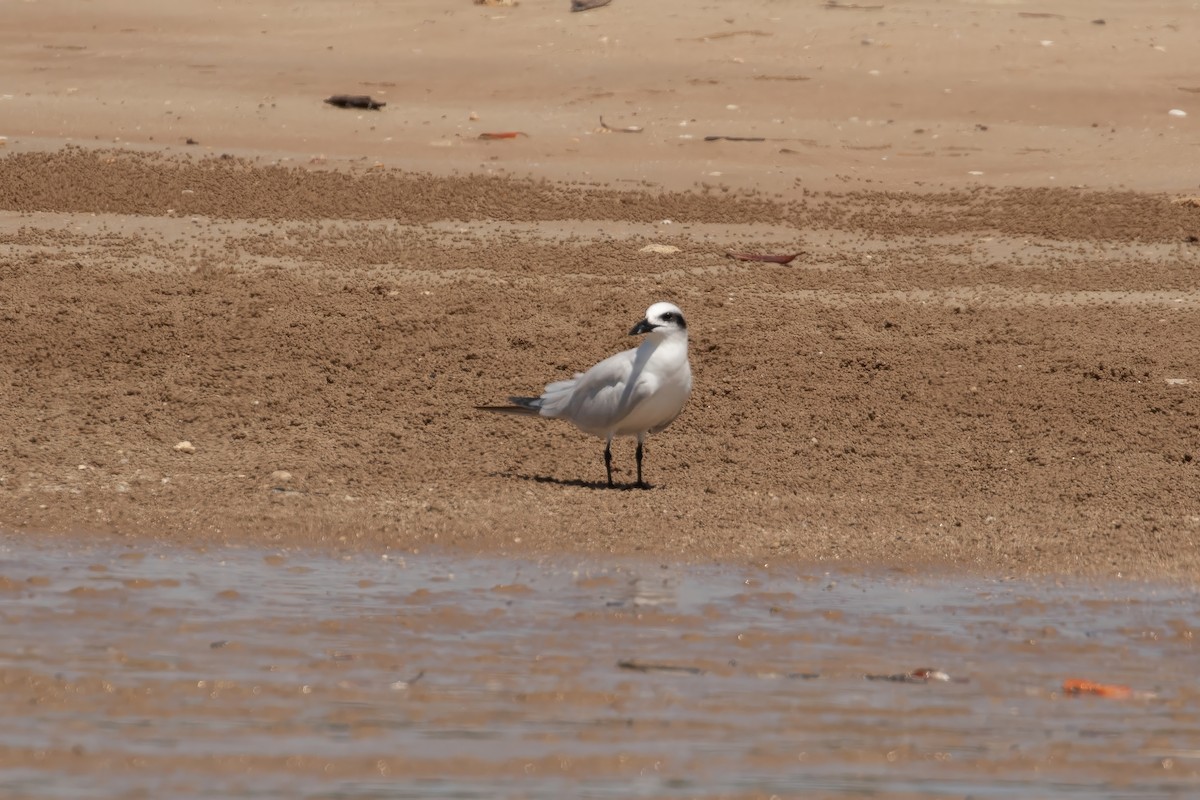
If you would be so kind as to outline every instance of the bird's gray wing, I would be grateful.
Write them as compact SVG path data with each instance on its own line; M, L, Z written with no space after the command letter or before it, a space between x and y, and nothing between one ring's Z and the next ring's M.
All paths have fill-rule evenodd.
M637 381L634 375L636 350L631 349L605 359L571 381L548 385L543 396L543 412L553 402L561 404L562 412L556 415L569 419L583 430L600 433L612 430L653 388L642 381Z
M583 430L603 436L616 427L625 416L653 391L653 381L637 380L634 376L636 350L632 349L614 355L598 363L584 373L577 373L573 378L548 384L541 396L536 398L512 397L513 406L478 406L479 410L516 414L539 414L544 417L567 419Z

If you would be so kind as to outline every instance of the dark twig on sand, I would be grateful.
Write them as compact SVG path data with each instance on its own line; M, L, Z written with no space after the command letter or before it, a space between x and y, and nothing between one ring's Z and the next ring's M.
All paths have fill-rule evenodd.
M372 110L378 110L385 106L387 102L377 101L367 95L334 95L324 100L325 103L341 108L352 108Z
M643 128L640 126L634 126L614 127L607 124L604 120L603 116L600 117L600 128L605 131L627 133L638 133L643 132Z
M704 141L709 141L707 142L722 140L737 142L762 142L766 141L766 137L748 137L736 136L714 135L709 135L704 137Z

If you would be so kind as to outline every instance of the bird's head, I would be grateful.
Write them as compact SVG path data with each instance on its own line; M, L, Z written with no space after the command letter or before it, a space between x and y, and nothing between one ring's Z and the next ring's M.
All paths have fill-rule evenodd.
M666 302L658 302L648 308L645 317L631 329L630 335L653 333L665 334L674 333L681 333L686 334L687 325L681 310L673 304Z

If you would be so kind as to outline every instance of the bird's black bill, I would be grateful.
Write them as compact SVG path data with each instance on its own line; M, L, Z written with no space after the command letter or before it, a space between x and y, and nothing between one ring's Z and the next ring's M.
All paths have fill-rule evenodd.
M645 318L632 328L628 334L632 336L652 332L656 327L647 320Z

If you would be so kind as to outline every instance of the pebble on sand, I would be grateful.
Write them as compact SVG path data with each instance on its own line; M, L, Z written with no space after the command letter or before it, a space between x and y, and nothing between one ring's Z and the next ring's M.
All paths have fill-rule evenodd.
M173 449L178 452L189 454L195 453L196 449L194 445L189 441L185 440L177 443Z
M269 477L272 482L279 483L286 483L292 480L292 474L285 470L276 470L271 473Z

